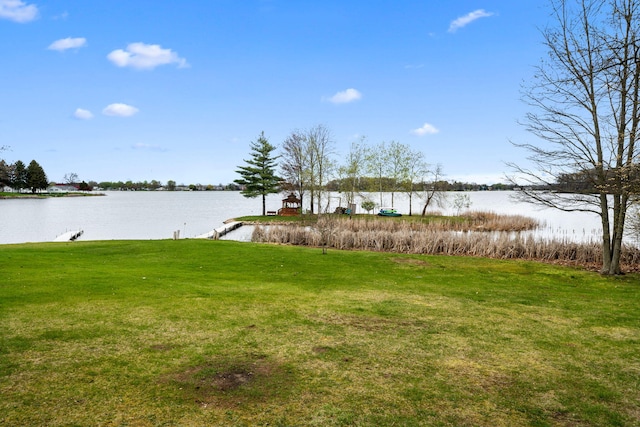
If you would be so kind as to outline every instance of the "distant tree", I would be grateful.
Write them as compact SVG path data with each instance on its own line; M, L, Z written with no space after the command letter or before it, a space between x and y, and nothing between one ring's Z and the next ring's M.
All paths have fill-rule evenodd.
M360 191L360 182L364 174L366 164L367 148L365 144L365 139L363 136L359 141L355 141L351 143L350 149L345 159L345 163L338 168L338 189L346 195L346 200L347 204L351 204L355 203L355 197Z
M361 206L364 209L369 213L375 208L375 202L371 201L373 200L366 200L362 201Z
M406 165L406 174L401 187L403 191L407 194L409 201L409 216L412 216L412 204L414 195L418 194L419 187L419 183L424 181L429 167L424 158L424 154L419 151L414 151L410 150Z
M81 191L92 191L93 187L89 184L84 181L83 181L79 183L78 189Z
M11 173L10 170L10 166L6 163L4 159L3 159L1 160L0 161L0 186L8 185L11 183L10 178Z
M409 171L409 167L413 154L409 146L396 141L391 141L387 148L387 163L386 168L388 173L387 177L390 183L389 190L391 194L391 207L394 208L394 196L397 191L401 191L404 183L407 179Z
M307 139L303 132L295 130L283 141L280 166L283 180L282 186L283 190L296 193L302 204L304 201L304 196L310 185L309 161L307 145Z
M370 189L370 191L379 191L380 205L382 208L383 202L383 194L387 189L385 184L388 184L387 175L388 156L385 142L382 142L368 151L366 159L366 167L368 174L375 179L375 187Z
M302 202L305 194L309 194L309 204L311 213L315 212L320 210L322 195L332 171L334 164L332 159L333 149L333 142L330 130L325 125L317 125L307 130L299 130L293 131L283 144L282 150L283 152L281 166L283 177L282 188L287 191L297 192Z
M170 191L175 191L176 187L176 182L174 180L171 180L167 181L167 190Z
M456 210L456 215L459 215L462 210L465 209L469 209L472 203L470 197L466 194L459 193L457 194L456 194L453 201L453 205Z
M252 158L245 160L246 166L239 166L236 172L240 174L241 178L233 181L245 188L240 192L244 196L249 198L262 197L262 216L266 215L266 195L279 192L279 185L282 179L275 174L276 160L279 158L272 153L277 148L269 143L262 131L257 140L250 145L251 150L250 154Z
M10 184L10 167L5 161L5 160L0 158L0 185L6 185ZM8 150L8 146L0 146L0 152Z
M27 173L27 169L25 165L22 161L18 160L13 164L11 172L11 182L10 186L18 191L24 189L28 188Z
M34 160L32 160L26 170L27 182L27 186L31 191L34 194L37 190L46 189L48 185L47 177L43 168Z
M422 190L418 195L423 201L423 208L421 214L424 218L428 208L434 204L442 207L446 201L446 195L445 190L447 189L448 183L442 179L443 174L441 165L437 165L435 168L427 172L430 178L422 183Z
M66 173L63 178L65 184L70 185L78 183L79 178L77 173L69 172L71 173Z
M316 125L307 131L307 137L309 145L309 151L315 165L315 172L314 177L311 181L311 187L317 198L318 204L318 214L321 210L321 205L322 195L325 189L325 186L333 171L335 164L332 156L334 153L333 140L330 129L323 125Z

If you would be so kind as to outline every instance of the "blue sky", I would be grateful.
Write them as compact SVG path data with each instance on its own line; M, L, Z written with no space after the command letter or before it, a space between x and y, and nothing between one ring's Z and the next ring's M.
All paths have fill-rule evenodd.
M548 15L543 1L485 0L295 0L192 0L172 1L130 0L96 1L0 0L0 144L11 148L0 155L9 162L38 160L52 181L61 181L66 173L77 173L82 180L173 180L179 183L227 183L238 177L234 171L248 156L249 145L263 130L272 144L279 145L291 131L322 124L331 130L338 159L346 153L351 142L364 136L369 144L398 141L424 153L429 164L441 164L447 179L490 183L502 181L508 161L524 162L525 152L511 146L510 141L531 142L531 138L517 122L528 111L520 96L521 84L531 78L534 67L544 55L540 33Z

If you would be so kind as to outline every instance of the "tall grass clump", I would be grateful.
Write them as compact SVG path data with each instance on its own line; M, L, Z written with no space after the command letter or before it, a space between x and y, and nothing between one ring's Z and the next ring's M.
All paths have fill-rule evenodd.
M532 218L520 215L500 215L494 212L478 211L471 211L460 216L466 221L462 223L467 230L480 231L519 231L532 230L539 227L539 222Z
M474 256L501 259L525 259L584 266L597 266L602 260L602 247L596 242L576 242L566 239L536 237L529 232L535 221L516 216L504 218L494 214L474 213L468 215L463 223L454 220L423 223L410 221L389 221L385 219L345 219L340 217L322 216L314 227L284 226L256 227L251 241L258 242L327 247L343 250L364 250L416 254ZM635 270L640 263L640 249L625 244L621 264L628 270Z

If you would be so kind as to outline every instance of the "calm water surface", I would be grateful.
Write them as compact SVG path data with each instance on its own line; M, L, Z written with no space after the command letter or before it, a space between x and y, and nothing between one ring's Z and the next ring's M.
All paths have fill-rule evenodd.
M192 237L206 233L222 225L225 220L238 216L261 214L261 199L246 199L237 192L105 192L106 196L84 197L70 197L35 199L10 199L0 200L0 214L2 218L0 226L0 243L13 243L51 241L64 232L79 229L85 230L81 240L158 239L172 238L174 231L180 230L180 237ZM281 197L274 194L272 205L279 206Z
M195 237L219 227L229 218L250 215L261 215L261 198L251 199L244 198L239 192L105 192L106 196L86 197L71 197L36 199L0 199L0 244L51 241L66 231L82 229L84 233L80 240L161 239L172 238L174 231L180 230L180 237ZM579 241L599 239L599 219L597 215L581 213L567 213L550 209L538 209L531 205L513 202L510 192L467 192L472 201L471 210L483 210L506 214L520 214L536 218L546 225L539 233ZM396 193L394 205L399 212L408 214L408 199ZM276 194L267 198L267 210L277 210L281 205L282 195ZM340 204L340 195L332 194L330 207L331 211ZM248 232L231 232L230 238L246 239ZM413 213L418 213L422 210L418 202L413 203ZM452 208L441 210L452 213Z

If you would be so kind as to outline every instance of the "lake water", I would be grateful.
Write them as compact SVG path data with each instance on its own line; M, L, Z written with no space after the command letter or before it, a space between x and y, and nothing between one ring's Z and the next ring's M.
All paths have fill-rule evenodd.
M225 220L239 216L260 215L262 211L261 198L246 199L238 192L214 192L105 192L106 196L84 197L67 197L36 199L0 199L0 244L53 241L57 236L66 232L81 229L85 231L80 240L171 239L175 231L180 231L180 236L190 238L206 233L221 226ZM550 209L538 209L532 205L514 202L511 197L512 192L466 192L472 203L470 209L529 216L539 220L546 225L540 233L577 241L600 239L599 217L593 214L579 213L567 213ZM394 205L399 212L408 214L408 198L396 193ZM281 207L282 194L268 196L267 210L276 210ZM241 230L230 233L229 239L246 240L249 233ZM332 194L330 206L331 211L339 205L343 205L338 194ZM421 210L418 200L413 202L413 212L419 214ZM446 213L452 213L452 208L441 210ZM378 195L372 195L372 200L378 200ZM457 193L449 193L451 199Z

